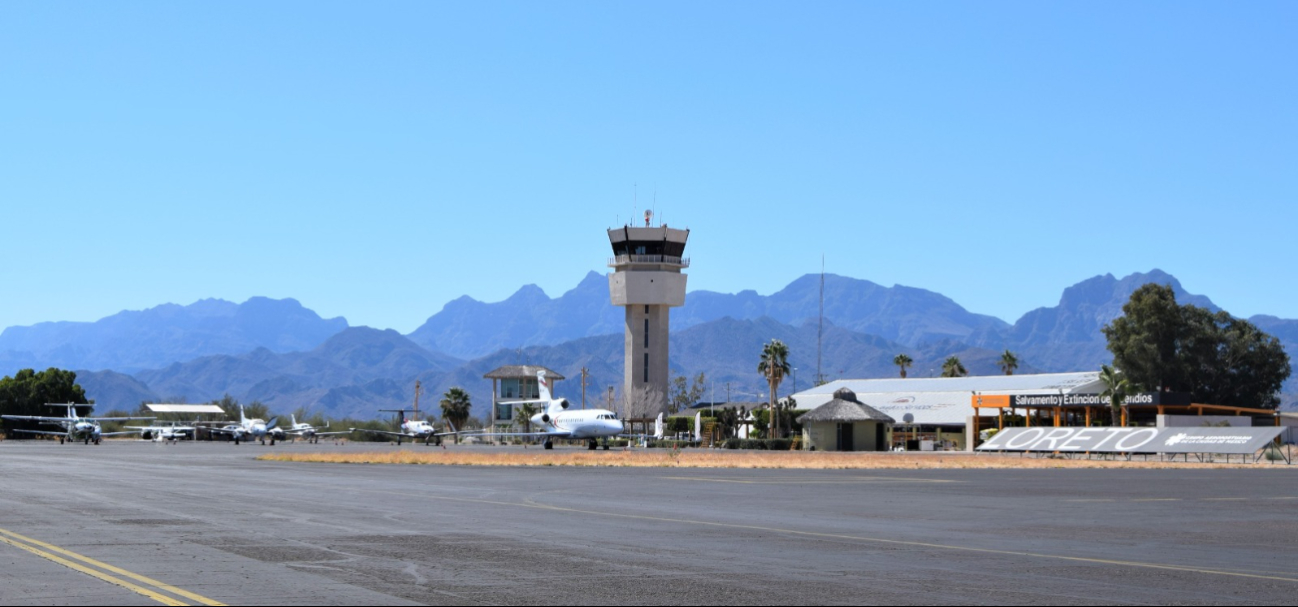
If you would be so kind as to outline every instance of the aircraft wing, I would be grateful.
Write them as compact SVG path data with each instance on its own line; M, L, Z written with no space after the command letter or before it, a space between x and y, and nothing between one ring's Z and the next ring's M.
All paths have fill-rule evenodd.
M43 435L64 436L64 437L69 436L69 433L65 432L42 431L26 430L13 430L13 432L31 434Z
M129 417L96 417L92 418L81 418L85 421L106 422L144 421L153 421L157 418Z
M226 434L236 434L246 431L242 428L209 428L208 431L211 432Z
M351 431L337 431L333 432L316 432L315 436L319 437L324 436L330 436L351 434Z
M367 432L373 434L405 438L418 438L413 435L403 433L366 429L352 429L352 431L356 431Z
M129 432L121 432L105 433L101 433L100 436L105 437L119 436L130 435L135 435L140 433L137 431L131 431Z
M68 418L64 417L59 418L39 416L24 416L5 415L0 417L1 418L6 420L21 421L30 421L50 423L58 423L72 421Z

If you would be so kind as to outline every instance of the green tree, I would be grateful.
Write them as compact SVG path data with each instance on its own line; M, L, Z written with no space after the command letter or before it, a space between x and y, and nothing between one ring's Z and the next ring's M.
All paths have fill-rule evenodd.
M1190 393L1196 401L1227 406L1274 409L1281 403L1278 394L1292 372L1291 362L1280 341L1245 320L1235 318L1225 312L1215 312L1192 305L1178 305L1172 287L1149 284L1138 289L1123 309L1125 314L1104 328L1110 352L1114 354L1114 365L1134 385L1157 390Z
M1111 421L1111 426L1116 427L1120 425L1121 414L1125 399L1133 390L1132 384L1118 371L1107 365L1103 365L1100 374L1100 379L1105 387L1100 397L1109 401Z
M775 411L779 386L787 375L792 371L789 362L789 347L778 339L765 345L757 369L767 381L770 388L769 411ZM771 414L770 427L768 436L777 437L780 429L778 423L778 416Z
M1161 392L1178 383L1179 370L1178 343L1183 332L1183 317L1172 287L1153 284L1147 284L1136 290L1123 308L1124 315L1103 328L1110 352L1114 354L1114 365L1133 383Z
M706 392L707 379L705 373L701 373L693 379L692 385L687 377L679 375L673 377L669 399L669 414L676 414L693 406L698 403Z
M1008 376L1012 376L1019 367L1020 365L1019 361L1016 355L1007 349L1002 355L998 363L1003 373Z
M905 353L897 355L894 359L893 364L899 367L900 371L900 375L902 379L906 379L908 376L908 368L913 366L914 362L912 358Z
M943 366L942 377L947 378L953 378L964 377L968 375L968 371L964 366L959 358L955 356L951 356L944 362Z
M0 379L0 415L39 416L62 416L66 411L49 408L45 404L90 404L82 387L77 384L75 372L51 368L38 373L32 369L22 369L13 376ZM28 430L51 429L32 422L2 421L3 425L10 438L15 438L14 431L21 429ZM78 414L86 415L88 408L78 408Z
M445 393L439 403L441 408L443 419L457 430L464 428L466 421L470 418L472 406L470 395L460 387L453 387ZM457 445L460 441L457 434L455 438Z

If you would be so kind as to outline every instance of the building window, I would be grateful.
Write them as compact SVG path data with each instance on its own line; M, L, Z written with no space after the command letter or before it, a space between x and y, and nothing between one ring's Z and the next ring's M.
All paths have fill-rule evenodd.
M644 366L643 383L650 383L649 374L649 354L645 352L644 357Z
M650 322L648 318L644 319L644 346L646 350L649 349L650 337Z

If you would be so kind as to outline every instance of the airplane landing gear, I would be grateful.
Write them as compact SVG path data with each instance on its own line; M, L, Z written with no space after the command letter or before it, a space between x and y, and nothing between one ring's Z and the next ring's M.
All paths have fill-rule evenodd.
M544 443L543 446L544 450L553 450L554 446L552 441L547 439Z
M598 441L595 439L591 439L588 443L588 450L593 451L597 450L598 446Z

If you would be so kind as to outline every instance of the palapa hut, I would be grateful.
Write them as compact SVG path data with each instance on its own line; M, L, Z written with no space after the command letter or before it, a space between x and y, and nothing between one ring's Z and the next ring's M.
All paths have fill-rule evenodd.
M803 426L803 444L806 449L824 451L888 451L887 433L888 428L896 422L893 418L867 405L860 403L853 391L844 388L836 391L833 400L801 416L798 420Z

